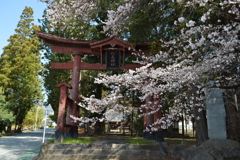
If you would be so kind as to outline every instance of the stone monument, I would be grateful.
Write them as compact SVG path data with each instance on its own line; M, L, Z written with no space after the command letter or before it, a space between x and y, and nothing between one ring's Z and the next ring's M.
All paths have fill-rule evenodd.
M223 99L222 90L223 89L217 88L211 88L207 90L206 109L207 115L208 133L209 138L212 139L227 139L226 126L226 113Z

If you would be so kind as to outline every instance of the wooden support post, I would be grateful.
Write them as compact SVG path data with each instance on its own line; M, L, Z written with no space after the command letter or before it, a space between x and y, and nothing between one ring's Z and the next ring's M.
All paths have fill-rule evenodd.
M66 124L69 125L77 125L77 123L74 123L73 119L69 116L72 115L78 118L79 114L79 108L77 104L78 100L79 86L80 73L81 67L80 69L81 63L81 58L84 54L81 52L77 51L73 53L74 59L72 75L72 79L71 83L72 89L70 92L70 97L73 101L73 105L68 108L68 110L66 120Z
M80 76L81 64L81 57L85 56L84 55L83 52L78 51L74 51L76 52L73 52L74 59L73 68L71 86L72 84L72 89L70 92L70 97L73 101L72 106L68 107L66 118L66 124L69 125L69 136L72 138L78 138L78 126L77 128L78 123L73 120L70 116L79 117L79 108L77 103L78 103L79 85Z
M67 89L72 87L65 82L63 82L58 84L57 83L56 87L60 88L60 97L59 102L58 115L57 126L56 130L58 131L62 131L64 130L65 116L66 109L67 97Z
M65 126L65 115L66 111L67 97L67 92L68 88L70 88L72 87L65 82L63 82L58 84L57 83L56 87L60 88L60 95L59 104L58 113L57 126L55 134L55 140L56 142L60 142L61 143L64 138Z

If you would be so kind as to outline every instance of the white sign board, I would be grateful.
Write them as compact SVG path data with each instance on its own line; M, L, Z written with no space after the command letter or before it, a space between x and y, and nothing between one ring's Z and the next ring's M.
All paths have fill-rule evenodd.
M50 104L46 107L45 107L44 111L44 115L54 115L54 110L53 110L51 105Z

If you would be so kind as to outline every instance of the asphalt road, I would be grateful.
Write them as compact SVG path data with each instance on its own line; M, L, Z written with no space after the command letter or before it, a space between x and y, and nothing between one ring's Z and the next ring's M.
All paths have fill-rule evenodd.
M18 134L13 136L5 137L0 138L0 160L30 160L38 154L42 145L43 137L43 129L39 130ZM46 127L44 143L51 139L53 138L55 130L54 128L47 128Z

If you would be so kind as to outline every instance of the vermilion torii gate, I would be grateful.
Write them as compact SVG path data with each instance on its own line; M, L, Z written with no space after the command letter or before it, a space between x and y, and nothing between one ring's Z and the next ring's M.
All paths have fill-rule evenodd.
M51 63L51 68L58 69L72 69L72 75L71 86L64 82L55 85L61 89L60 95L58 116L56 133L55 135L55 139L58 139L58 134L60 137L60 141L65 134L69 132L70 126L76 126L78 125L70 118L70 114L76 117L79 117L79 108L78 104L79 100L78 96L79 92L79 79L81 70L124 70L135 69L143 66L139 64L125 64L125 56L131 56L131 53L135 50L144 52L148 50L149 46L146 42L136 43L134 48L132 44L127 42L120 39L115 36L109 37L98 41L88 40L77 40L66 38L61 37L54 35L49 34L42 32L37 32L38 37L42 39L45 45L50 46L53 52L68 54L72 54L74 58L74 61L70 61L66 63ZM89 64L81 61L81 58L85 55L96 55L100 56L100 64ZM150 118L145 116L144 121L144 126L148 126L154 122L154 118ZM156 112L156 117L161 116L161 111ZM68 87L70 90L70 98L68 98L67 94ZM103 63L103 57L106 57L106 61L107 62ZM74 134L70 137L75 137L78 135ZM66 114L66 106L70 106L68 108Z

